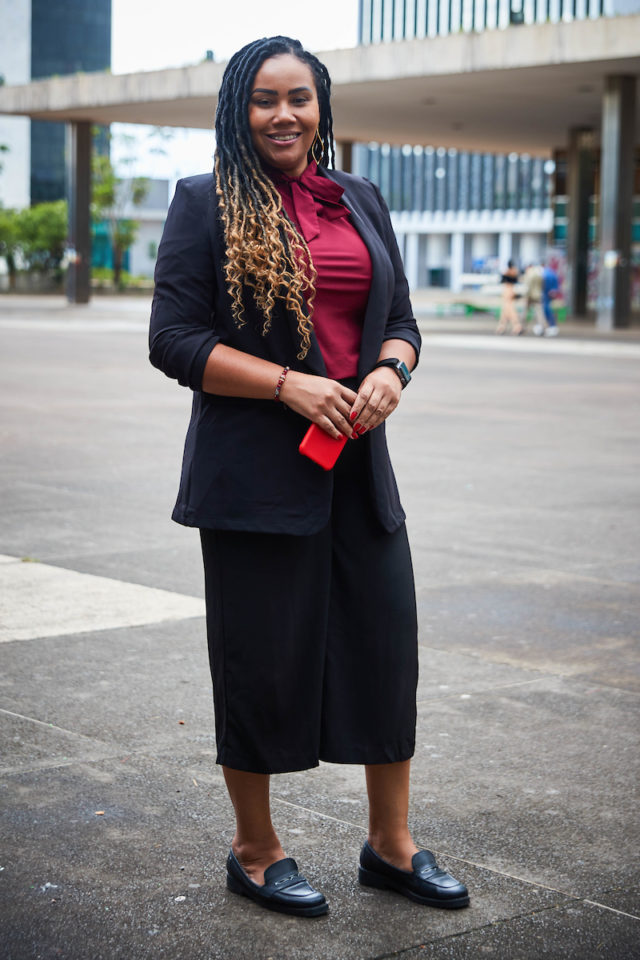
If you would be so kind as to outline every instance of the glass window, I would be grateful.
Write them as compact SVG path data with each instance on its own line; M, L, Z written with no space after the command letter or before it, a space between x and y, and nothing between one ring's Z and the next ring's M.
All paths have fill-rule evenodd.
M481 158L482 195L481 208L485 210L495 210L495 159L493 155L489 154L483 154Z
M431 212L435 209L435 152L433 147L427 147L424 154L425 172L425 187L424 210Z
M413 191L414 201L414 209L417 211L424 211L425 181L424 154L423 147L415 146L414 151L413 173L414 181Z
M380 149L379 187L388 205L391 206L391 153L389 145L383 144Z
M474 152L470 157L470 181L469 188L468 205L467 209L479 211L482 207L482 190L483 186L482 179L482 155Z
M463 152L458 155L458 190L457 209L464 211L469 210L470 206L469 202L470 186L470 157L467 152Z
M393 147L390 151L390 188L387 201L390 209L398 211L403 209L402 184L402 152L400 147Z

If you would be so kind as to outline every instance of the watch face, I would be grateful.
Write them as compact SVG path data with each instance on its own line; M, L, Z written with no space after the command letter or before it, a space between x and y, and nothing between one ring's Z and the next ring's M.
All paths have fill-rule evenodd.
M397 369L400 374L404 387L411 380L411 376L408 369L406 365L403 361L400 361L397 366Z

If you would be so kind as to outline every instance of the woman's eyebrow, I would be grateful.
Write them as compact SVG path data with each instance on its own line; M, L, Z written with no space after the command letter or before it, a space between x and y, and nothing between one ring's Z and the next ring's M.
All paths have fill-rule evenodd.
M278 91L265 88L254 88L253 93L260 93L272 95L277 97ZM291 89L288 92L289 95L300 92L304 91L311 92L310 88L306 86L302 86Z

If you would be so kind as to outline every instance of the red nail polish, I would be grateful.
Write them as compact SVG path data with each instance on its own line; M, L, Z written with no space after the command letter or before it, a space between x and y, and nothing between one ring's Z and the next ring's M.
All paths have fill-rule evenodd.
M355 430L358 431L362 431L363 429L362 425L358 423L356 423L355 426Z
M356 439L360 436L359 435L358 433L354 431L351 435L351 439Z
M352 410L350 414L350 420L352 420L352 421L356 418L357 414L358 413L354 410Z

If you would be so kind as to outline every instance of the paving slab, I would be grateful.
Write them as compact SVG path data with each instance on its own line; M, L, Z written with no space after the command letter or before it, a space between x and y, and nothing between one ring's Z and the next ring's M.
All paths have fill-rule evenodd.
M122 625L135 626L147 623L205 616L204 601L180 594L66 569L38 562L25 562L20 557L4 557L0 569L0 643L61 634L84 633L88 631L110 629Z
M602 909L594 905L576 903L542 910L505 922L497 922L454 938L449 938L439 943L429 943L402 954L402 960L421 960L428 957L434 960L475 960L486 956L502 960L528 960L532 957L554 960L581 960L599 958L636 958L638 954L638 919Z
M426 807L424 821L428 837L436 830L439 845L451 854L482 863L499 871L590 899L616 887L627 888L640 880L639 835L636 815L638 699L622 691L578 685L554 677L535 684L497 691L495 697L480 693L467 700L439 701L436 716L439 730L445 728L450 735L429 754L429 739L418 748L414 784L419 795L422 783L437 782L436 803ZM421 728L428 737L427 716L434 717L432 706L421 705ZM473 761L478 750L484 756L481 765Z
M204 618L195 618L175 623L167 622L62 637L49 637L27 643L5 644L3 650L4 675L0 681L2 705L6 710L34 718L35 722L49 724L84 737L118 746L121 751L159 747L179 751L196 744L214 745L214 732L211 681L206 650Z
M23 770L37 771L51 767L67 765L80 759L92 761L104 757L113 756L114 750L107 742L94 739L74 731L58 727L52 722L40 721L3 709L0 713L0 740L3 746L0 772L3 776Z
M275 819L284 843L295 849L307 875L324 890L331 904L330 914L311 923L270 914L225 890L224 852L232 827L232 814L220 775L211 775L207 759L153 759L140 755L11 776L9 785L17 797L5 819L3 887L10 895L4 906L4 940L12 958L33 943L43 956L86 957L87 937L91 937L91 957L142 956L239 958L250 957L326 957L348 960L355 956L377 956L409 948L421 939L455 935L468 929L566 902L564 895L468 865L465 871L474 888L473 907L463 911L439 911L421 907L393 894L360 888L357 882L357 857L366 831L293 805L275 810ZM454 862L442 861L453 870Z
M603 582L595 578L578 578L548 571L541 579L531 575L521 582L510 582L510 577L493 578L423 591L419 597L419 612L424 635L434 647L474 654L496 662L591 680L595 682L640 692L640 654L637 641L637 602L624 583ZM556 641L559 633L563 639L562 645Z
M211 684L206 645L205 618L191 618L174 624L169 620L135 627L136 611L130 626L84 634L69 630L70 635L43 637L20 648L18 643L5 644L3 659L5 670L0 680L3 707L90 737L104 737L107 730L110 740L137 749L160 742L177 745L194 736L205 736L212 742L214 734ZM517 684L535 683L541 674L507 665L488 663L479 657L420 647L419 702L474 693ZM64 659L57 654L64 641Z
M635 812L637 803L637 734L640 723L637 698L624 692L567 682L559 678L542 678L536 682L502 687L472 695L453 695L419 704L420 737L412 770L411 825L420 844L457 858L463 863L481 864L503 874L552 888L570 895L595 899L616 888L625 890L640 883L640 829ZM337 770L328 764L312 774L313 808L366 828L366 805L362 773L357 767ZM287 775L274 782L273 795L301 805L310 803L305 783Z

